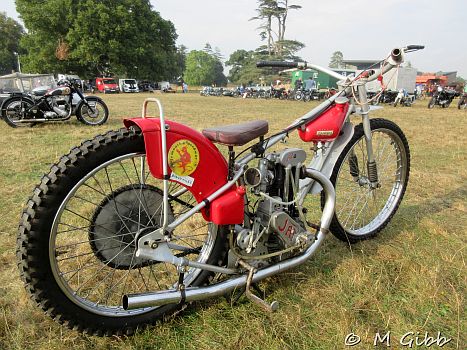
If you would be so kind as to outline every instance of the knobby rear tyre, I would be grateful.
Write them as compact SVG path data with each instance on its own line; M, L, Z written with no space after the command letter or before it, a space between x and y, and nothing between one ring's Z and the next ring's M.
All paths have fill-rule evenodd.
M136 187L158 199L160 191L149 185L132 184L108 190L106 183L96 186L97 192L90 196L76 208L87 208L79 211L73 207L72 200L82 200L84 192L77 192L88 182L87 177L95 171L106 164L112 164L113 159L131 159L130 154L145 155L144 140L139 130L120 129L84 142L59 160L42 179L25 206L20 219L16 255L21 277L30 296L48 315L61 324L84 333L103 336L131 334L139 327L153 323L180 310L181 305L172 305L128 311L123 310L118 302L120 288L122 294L149 291L154 284L170 282L164 286L175 286L171 284L176 271L166 267L167 274L174 273L168 278L162 268L163 263L145 262L133 263L133 257L129 260L109 258L109 253L103 254L106 239L115 241L117 237L132 235L125 251L134 255L135 245L134 232L120 234L109 233L112 223L106 224L98 223L108 215L103 211L109 211L113 218L120 218L124 225L133 224L136 219L134 204L124 215L120 212L126 208L123 203L137 197ZM225 228L210 225L206 242L195 244L209 249L198 247L189 252L187 248L181 254L197 254L204 257L202 261L212 264L222 264L225 254ZM209 283L212 273L195 270L188 285L197 286ZM79 216L70 224L64 220L66 209L73 208L79 215L92 223L85 227L75 222L84 222ZM76 283L71 276L67 282L65 277L70 264L75 261L82 285L73 290ZM104 283L117 288L115 294L109 299L110 290L99 286L107 275L100 270L112 275L112 280ZM114 275L127 273L127 278L130 273L133 285L121 284ZM88 267L79 255L84 248L93 263ZM102 200L98 199L101 186L103 191L113 191ZM60 224L69 226L67 230L59 231L56 227L57 219ZM59 239L63 234L68 243L59 245ZM102 252L96 253L96 244L91 244L91 237L93 242L101 242L97 247ZM114 170L110 166L104 171L112 175ZM97 234L93 231L97 226L104 227ZM137 268L145 284L133 276L138 277ZM156 271L151 278L148 266ZM128 241L121 238L119 248ZM146 289L138 290L138 285L146 285ZM206 222L199 227L206 231ZM96 209L89 203L98 202ZM60 270L64 261L67 269ZM139 215L143 212L140 204ZM142 198L137 198L143 206ZM157 267L164 273L159 274ZM115 169L121 164L115 163ZM171 211L175 217L176 210ZM112 211L114 205L116 214ZM89 282L84 282L86 276Z

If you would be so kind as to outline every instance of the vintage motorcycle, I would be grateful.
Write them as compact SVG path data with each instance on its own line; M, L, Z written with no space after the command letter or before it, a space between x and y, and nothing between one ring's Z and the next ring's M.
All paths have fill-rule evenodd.
M242 290L249 299L266 310L273 311L278 307L277 302L268 303L253 292L256 283L306 262L322 243L329 231L341 240L350 244L373 237L388 224L398 209L407 187L410 165L409 145L402 131L393 121L370 118L365 84L403 63L404 53L424 48L416 45L394 50L374 73L365 72L354 78L347 78L313 64L290 62L259 62L257 67L310 68L324 71L340 80L340 91L277 133L267 137L268 122L260 120L240 124L208 128L200 132L174 121L166 120L159 99L146 99L141 118L126 119L124 128L85 141L60 159L41 180L24 208L17 237L17 257L21 276L31 297L55 320L75 330L98 335L131 334L138 328L178 312L189 303ZM271 149L287 139L295 131L301 140L312 145L313 155L300 148ZM148 102L156 102L159 108L159 118L147 117ZM355 126L350 122L350 115L361 115L362 123ZM223 157L216 144L228 147L228 160ZM252 143L238 153L234 148Z
M394 101L393 106L396 107L399 105L406 107L411 107L414 101L414 96L409 95L405 89L400 89Z
M435 107L437 105L441 106L443 108L448 108L451 103L455 97L460 96L458 95L460 94L455 91L447 90L444 88L440 86L439 85L430 100L428 104L428 108L431 109Z
M31 94L22 93L14 94L3 102L1 108L1 116L9 126L13 127L33 125L40 123L63 121L70 119L72 115L76 115L77 119L84 124L94 126L103 124L107 121L109 113L108 109L104 101L98 97L94 96L84 96L83 94L73 81L61 80L56 88L50 89L39 88L32 90Z

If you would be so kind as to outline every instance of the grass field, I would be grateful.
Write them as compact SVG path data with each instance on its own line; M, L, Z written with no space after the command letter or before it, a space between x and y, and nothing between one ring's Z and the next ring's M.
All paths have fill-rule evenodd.
M458 110L454 105L447 109L426 109L427 101L422 101L410 108L388 107L372 115L394 120L406 133L411 148L412 166L406 197L391 224L374 239L349 247L330 236L315 256L305 265L262 283L270 300L279 300L281 307L277 313L266 314L243 298L233 307L223 298L191 305L180 317L147 329L129 338L100 338L81 335L54 322L30 301L19 278L15 257L15 245L17 226L22 207L35 185L54 162L73 146L100 133L121 127L123 117L140 115L143 99L150 94L103 96L112 112L109 121L105 126L92 128L74 120L66 123L14 129L0 122L0 296L0 349L305 349L342 349L347 334L353 332L362 338L356 349L373 349L375 333L385 334L391 330L391 348L402 348L398 341L406 332L415 332L405 340L414 339L418 331L421 342L426 332L435 339L438 334L452 339L443 349L466 349L466 275L465 256L467 224L467 112ZM215 97L204 98L194 94L160 95L167 116L197 129L218 124L228 124L255 119L269 119L271 131L276 131L309 109L314 104L290 101L247 100ZM306 147L292 134L290 145Z

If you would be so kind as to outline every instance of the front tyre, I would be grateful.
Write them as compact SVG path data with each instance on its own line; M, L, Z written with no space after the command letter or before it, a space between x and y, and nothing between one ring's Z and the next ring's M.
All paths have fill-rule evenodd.
M84 124L94 126L102 125L107 121L109 114L108 108L104 102L100 99L91 97L86 99L87 104L82 101L77 108L76 115L77 119Z
M410 161L410 154L407 140L401 129L393 122L383 119L371 119L371 127L373 151L377 166L379 183L377 187L371 186L368 177L366 144L362 123L355 127L354 135L339 157L335 165L330 179L336 190L336 204L335 213L330 228L331 232L339 239L346 242L353 243L373 237L388 224L396 212L405 193L409 177Z
M158 228L162 219L162 198L161 181L151 177L147 168L144 141L140 131L121 129L84 142L81 146L74 148L55 165L35 189L22 214L17 241L17 258L21 276L31 297L49 315L62 324L85 333L98 335L131 334L139 327L153 322L180 309L178 304L124 311L122 305L122 296L127 294L174 289L177 285L178 274L173 265L136 257L136 234L142 235ZM174 254L200 262L217 264L223 261L225 228L206 224L200 214L196 214L173 231ZM169 223L188 210L195 204L193 196L179 185L171 182L169 188ZM187 286L198 286L207 282L212 274L196 269L188 269L183 283Z
M432 97L429 102L428 104L428 108L431 109L435 106L436 101L436 97Z

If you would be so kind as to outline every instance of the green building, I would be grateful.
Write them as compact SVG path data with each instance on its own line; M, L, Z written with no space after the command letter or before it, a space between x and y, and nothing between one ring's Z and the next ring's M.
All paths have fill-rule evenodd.
M323 72L319 72L315 70L307 70L303 71L301 70L291 71L292 75L291 83L294 88L296 80L301 78L303 82L308 79L312 77L316 81L318 89L337 88L337 81L339 80ZM344 75L348 75L350 72L354 73L355 71L344 69L336 69L335 71L340 74Z

